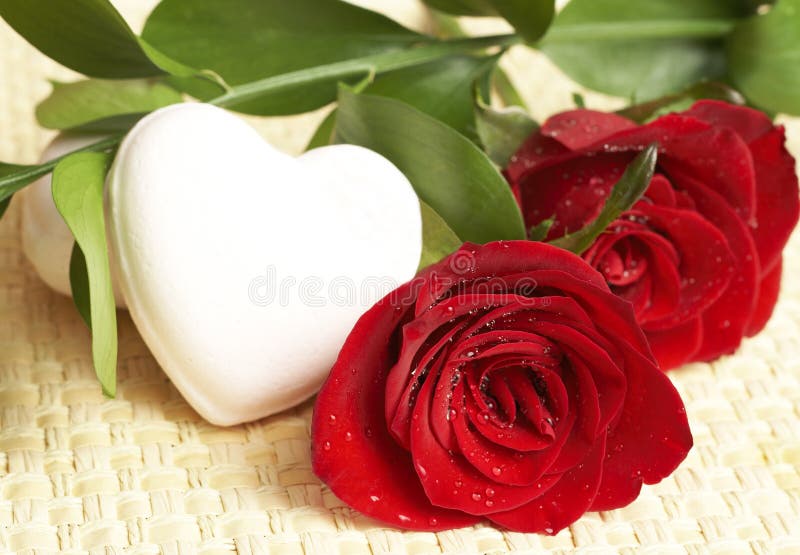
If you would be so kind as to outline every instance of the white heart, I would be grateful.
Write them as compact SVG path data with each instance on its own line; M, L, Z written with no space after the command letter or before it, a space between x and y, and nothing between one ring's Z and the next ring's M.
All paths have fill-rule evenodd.
M210 422L224 426L255 419L289 408L313 394L324 380L348 332L360 315L391 289L414 276L421 252L421 221L417 197L404 175L382 156L360 147L341 145L319 148L295 159L272 148L247 124L225 111L205 104L181 104L156 111L137 124L120 146L107 186L110 242L119 268L119 282L133 320L156 359L190 404Z

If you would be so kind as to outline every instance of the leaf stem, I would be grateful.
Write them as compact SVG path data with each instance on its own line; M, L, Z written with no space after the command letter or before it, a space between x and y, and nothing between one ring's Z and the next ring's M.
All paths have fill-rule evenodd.
M540 41L540 45L574 42L598 41L611 40L615 41L629 40L683 38L720 38L729 34L736 24L736 20L726 19L708 19L706 20L679 20L593 23L556 26L552 27L544 38Z
M521 38L514 34L490 36L451 40L418 46L410 49L391 52L309 68L271 77L234 87L225 94L209 101L210 104L229 108L256 98L264 93L285 90L307 83L324 79L339 80L400 69L421 64L455 54L467 53L494 47L505 47L522 42Z
M124 134L117 134L97 142L75 150L53 159L38 165L30 166L16 173L9 179L4 179L0 180L0 200L7 198L33 181L51 172L60 161L76 153L83 152L101 152L113 149L122 141Z

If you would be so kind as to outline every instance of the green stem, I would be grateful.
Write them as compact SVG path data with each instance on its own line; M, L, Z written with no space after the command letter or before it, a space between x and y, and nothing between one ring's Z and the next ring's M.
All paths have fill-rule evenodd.
M571 42L634 40L680 38L720 38L728 35L736 24L735 20L673 20L658 21L617 22L555 26L550 29L545 37L540 41L541 45Z
M294 88L300 85L325 79L334 80L343 80L367 75L371 73L380 73L422 64L455 54L467 53L494 47L505 47L522 42L516 34L501 35L451 40L418 46L410 49L391 52L296 71L233 87L230 91L221 96L209 101L210 104L229 108L256 98L268 92L272 93Z
M0 179L0 200L3 200L26 186L33 181L51 172L60 161L73 154L81 152L99 152L114 149L122 140L125 134L117 134L97 142L75 150L63 155L38 165L27 167L19 172L15 173L10 179Z

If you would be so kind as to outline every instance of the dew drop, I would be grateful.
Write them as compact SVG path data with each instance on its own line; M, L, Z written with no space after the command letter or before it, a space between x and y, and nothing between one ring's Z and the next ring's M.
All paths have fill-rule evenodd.
M431 517L428 522L430 526L437 526L438 524L438 519L434 517Z
M374 503L380 501L380 497L376 495L372 495L368 498Z
M411 522L412 519L411 518L407 516L402 514L398 514L397 516L400 521L405 523L410 522Z
M331 449L331 445L330 441L325 441L323 444L323 449L327 451L328 451Z
M502 471L503 470L499 467L496 466L492 468L492 473L494 476L498 476L501 475Z
M486 496L488 497L492 497L495 495L495 491L493 488L489 487L487 487L485 491Z
M330 422L332 423L336 421L336 416L334 414L330 414L329 417Z
M344 438L347 442L351 441L353 438L352 434L350 432L346 432Z
M480 501L482 498L481 494L477 492L474 492L471 497L475 502Z
M492 500L486 500L485 502L485 506L490 508L491 507L495 504L494 503Z
M455 485L456 488L459 488L463 486L463 482L461 480L457 480L454 485Z
M545 533L552 535L554 532L553 528L549 527L547 527L544 529Z

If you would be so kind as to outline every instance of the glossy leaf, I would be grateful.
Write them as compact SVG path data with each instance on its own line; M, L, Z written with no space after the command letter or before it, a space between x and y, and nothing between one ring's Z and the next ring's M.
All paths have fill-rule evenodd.
M422 269L441 260L455 251L461 246L462 242L442 218L429 206L420 200L423 230L423 245L419 269Z
M36 115L40 124L45 128L63 130L77 128L90 129L95 132L126 130L143 115L161 107L181 102L182 95L170 87L158 81L142 80L103 80L91 79L68 83L55 83L51 95L37 106Z
M624 212L632 207L646 191L654 174L658 151L657 145L653 144L643 151L630 163L620 179L614 186L601 212L594 220L578 231L552 241L551 244L579 254L583 253L606 228Z
M538 40L544 33L552 21L555 11L555 0L423 0L427 5L442 12L454 15L481 16L499 16L505 18L525 40L532 42Z
M474 139L477 135L473 105L473 86L476 81L491 72L497 61L497 56L484 57L456 56L441 59L430 63L389 72L380 76L370 85L366 87L365 92L374 95L391 97L402 101L450 126L460 133Z
M345 142L370 148L388 158L408 177L419 197L438 213L461 239L478 243L502 239L517 239L525 237L525 230L518 207L506 182L487 156L467 138L435 119L398 100L364 94L358 96L342 88L339 97L339 108L337 118L337 136Z
M0 15L21 35L43 53L60 63L74 70L89 76L107 78L128 78L158 75L164 73L147 55L136 37L122 17L108 0L1 0L0 5Z
M188 65L213 70L233 86L300 70L402 49L427 39L381 15L338 0L228 0L224 2L213 0L164 0L153 10L141 36L160 51ZM263 115L276 115L302 112L317 108L334 100L336 95L336 82L345 78L359 80L365 73L361 69L325 80L322 76L317 85L306 87L301 94L291 91L236 105L236 110ZM207 99L207 92L182 82L188 92Z
M92 336L92 352L95 369L104 393L109 396L114 396L116 388L117 333L116 312L107 247L103 203L103 190L106 174L113 158L109 153L77 153L64 158L54 169L52 186L55 205L69 227L84 258L89 294L89 307L84 306L88 296L80 288L83 279L80 273L80 260L72 260L71 265L71 283L76 284L75 301L80 303L79 313L88 314Z
M723 37L731 31L739 18L749 13L744 3L707 0L572 0L558 15L540 44L541 49L566 73L584 86L610 94L647 100L680 90L700 80L718 78L726 73Z
M727 47L731 78L734 84L755 104L769 111L800 115L800 0L779 0L767 14L755 16L739 24L727 40Z
M521 107L515 106L504 108L495 108L487 104L478 96L475 101L476 119L478 135L486 153L500 168L505 168L512 156L522 144L538 127L537 123Z
M639 123L644 123L667 113L681 111L687 109L696 101L702 99L711 99L722 100L729 103L742 105L746 102L740 93L724 84L715 82L697 83L682 92L643 103L630 106L616 113Z

